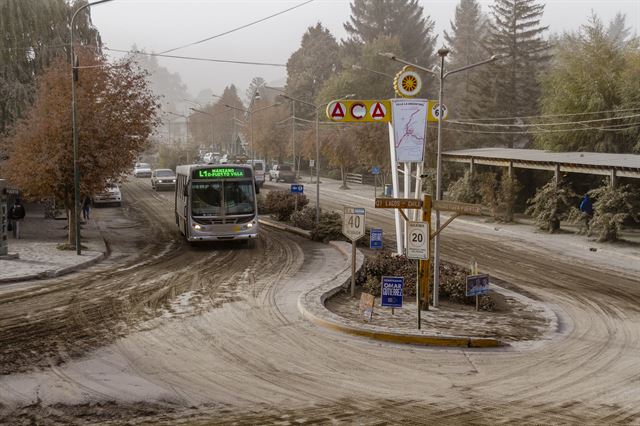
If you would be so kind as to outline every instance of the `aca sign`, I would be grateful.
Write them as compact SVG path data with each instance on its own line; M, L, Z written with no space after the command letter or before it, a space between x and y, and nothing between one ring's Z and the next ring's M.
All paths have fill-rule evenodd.
M335 122L389 122L391 118L390 102L386 100L349 100L347 101L333 101L328 104L326 110L326 114L329 119Z

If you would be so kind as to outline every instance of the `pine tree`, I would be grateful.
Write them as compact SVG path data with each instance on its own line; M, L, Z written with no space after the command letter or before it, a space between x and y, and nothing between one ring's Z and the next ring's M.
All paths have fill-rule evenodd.
M545 7L534 0L495 0L491 8L492 21L486 47L487 55L499 55L501 59L478 69L482 83L477 89L476 96L483 99L482 109L477 112L478 117L523 116L538 114L538 101L541 91L538 78L547 65L550 57L549 50L549 43L543 39L543 33L549 28L541 25L540 21ZM492 137L492 143L499 141L510 147L529 145L530 140L528 136L510 135L502 138Z
M71 15L77 8L86 3L85 0L70 2L63 0L3 0L0 4L0 75L0 136L5 134L15 120L23 115L35 98L35 80L38 75L57 58L69 58L69 23ZM76 17L74 35L77 46L89 46L99 54L101 42L98 32L91 22L89 9L87 8Z
M451 34L445 31L444 38L450 50L449 61L446 69L455 69L478 62L487 58L484 48L488 34L488 17L482 13L479 3L475 0L460 0L455 12L455 20L451 22ZM451 117L460 118L466 118L472 116L474 112L481 108L484 99L476 97L473 88L480 84L477 70L469 70L452 76L447 79L446 102ZM473 135L462 133L455 133L447 132L444 137L451 140L449 144L445 140L445 145L458 147L473 146L474 139Z
M435 60L433 55L434 47L437 37L433 35L434 23L428 16L424 16L423 8L419 6L417 0L352 0L350 22L345 23L344 27L350 37L347 43L356 44L370 43L382 36L398 37L402 51L395 53L410 61L423 64Z
M286 91L293 97L311 102L315 100L323 84L336 73L340 71L340 49L338 43L328 29L318 23L314 26L309 28L302 38L300 48L291 55L287 62L287 78ZM296 116L312 119L314 111L311 107L297 102L296 107Z

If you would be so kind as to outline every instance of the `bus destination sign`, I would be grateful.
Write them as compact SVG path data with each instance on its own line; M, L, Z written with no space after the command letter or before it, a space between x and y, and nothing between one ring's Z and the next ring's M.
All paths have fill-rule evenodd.
M193 179L211 179L232 178L236 178L251 177L251 170L247 168L239 167L213 167L209 168L206 168L194 170L192 176Z

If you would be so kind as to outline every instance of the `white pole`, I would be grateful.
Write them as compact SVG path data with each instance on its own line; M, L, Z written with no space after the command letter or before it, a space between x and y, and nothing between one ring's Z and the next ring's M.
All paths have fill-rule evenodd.
M405 162L404 165L404 198L410 198L411 190L411 163ZM408 233L406 232L404 234L404 243L403 247L407 247L407 238ZM409 216L411 214L408 209L405 211L405 215ZM403 228L406 230L406 226Z
M393 194L394 198L398 198L399 190L399 185L395 147L395 140L394 129L392 123L389 123L389 135L390 151L391 169L393 189ZM402 230L401 217L398 209L394 209L395 219L397 253L401 255L404 253L403 246L403 234Z

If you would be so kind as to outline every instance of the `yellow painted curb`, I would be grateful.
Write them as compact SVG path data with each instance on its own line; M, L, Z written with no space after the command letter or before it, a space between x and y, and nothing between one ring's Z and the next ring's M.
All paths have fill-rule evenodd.
M299 300L299 308L303 311L303 315L317 325L329 329L347 334L395 343L411 344L427 346L450 347L476 347L487 348L505 346L502 342L496 339L488 338L476 338L449 336L417 335L407 335L381 331L377 331L351 327L320 318L312 314L302 307Z

